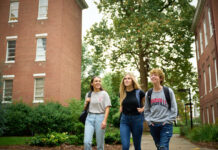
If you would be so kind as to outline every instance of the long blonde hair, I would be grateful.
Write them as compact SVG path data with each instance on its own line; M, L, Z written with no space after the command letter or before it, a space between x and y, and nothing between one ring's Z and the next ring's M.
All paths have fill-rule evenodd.
M132 73L126 73L122 80L120 84L120 90L119 88L120 96L120 106L122 106L122 103L126 96L126 86L124 84L124 78L128 75L131 77L134 90L135 89L141 89L141 88L135 77Z

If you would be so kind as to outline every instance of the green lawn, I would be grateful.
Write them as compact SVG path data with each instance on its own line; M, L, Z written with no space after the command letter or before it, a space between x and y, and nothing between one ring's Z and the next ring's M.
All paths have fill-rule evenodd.
M174 125L173 130L173 134L180 134L180 127L175 127Z
M0 137L0 146L15 145L26 145L26 141L27 142L32 138L30 137Z

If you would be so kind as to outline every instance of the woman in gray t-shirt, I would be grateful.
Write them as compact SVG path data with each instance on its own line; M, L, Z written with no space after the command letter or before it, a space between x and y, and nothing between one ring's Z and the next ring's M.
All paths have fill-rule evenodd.
M86 94L85 106L85 108L89 102L89 112L87 118L86 117L84 136L84 149L87 150L91 150L92 146L92 140L94 132L95 130L96 134L97 150L103 150L104 148L104 138L105 130L107 123L107 119L109 114L109 110L111 106L111 102L109 96L107 92L103 90L101 83L101 79L98 77L93 77L90 84L90 90L92 91L91 96L91 98L88 98L88 94Z

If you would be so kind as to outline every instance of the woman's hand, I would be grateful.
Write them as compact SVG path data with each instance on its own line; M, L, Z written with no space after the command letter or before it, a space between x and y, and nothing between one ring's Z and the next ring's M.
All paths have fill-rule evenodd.
M140 108L137 108L137 110L140 114L141 113L144 111L144 107Z
M122 107L120 107L119 111L122 112Z
M105 129L107 125L106 121L103 120L101 125L101 129Z
M88 103L90 102L91 98L88 97L88 99L87 97L85 102Z

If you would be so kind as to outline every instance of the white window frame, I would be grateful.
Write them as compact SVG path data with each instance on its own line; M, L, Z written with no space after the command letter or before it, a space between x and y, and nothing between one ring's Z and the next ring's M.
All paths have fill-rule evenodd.
M207 112L207 119L208 125L210 123L209 118L209 112L208 107L206 108Z
M10 6L9 19L8 23L11 23L18 22L19 12L19 2L17 1L12 1L11 3L10 1ZM12 20L11 21L12 17L11 19L12 5L11 7L12 3L17 3L18 6L17 11L17 18Z
M205 18L203 22L204 31L204 35L205 43L205 48L208 44L207 33L206 20Z
M196 37L196 42L195 40L196 46L197 58L198 61L199 59L199 50L198 39Z
M205 71L203 72L204 80L204 87L205 91L204 95L207 95L207 88L206 75Z
M209 81L209 86L210 84L209 88L209 92L213 91L212 90L212 84L211 71L210 64L208 67Z
M211 106L212 115L213 123L214 125L216 123L215 116L214 106L212 105Z
M45 88L44 84L45 86L45 78L46 74L44 73L40 73L38 74L33 74L34 80L34 92L33 103L44 103L44 91L43 94L43 99L39 100L37 100L35 99L36 95L35 96L36 92L35 94L36 90L36 80L39 79L43 78L44 79L43 92Z
M212 21L210 8L208 8L208 16L209 24L210 34L210 38L211 38L213 34L213 30Z
M38 4L39 2L38 7L38 16L37 20L43 20L48 19L48 0L38 0ZM43 14L47 16L46 17L42 17L40 16L44 13L41 13L41 9L44 8L42 7L47 8L46 14ZM47 5L42 5L45 4L41 1L47 1Z
M6 54L6 58L5 63L15 63L15 60L12 60L8 61L8 56L9 52L7 51L9 51L8 46L8 42L11 41L16 41L16 43L17 45L17 40L18 36L8 36L6 37L7 43ZM16 56L16 44L15 46L15 55L14 58Z
M215 87L218 87L218 79L217 68L216 59L214 59L214 63L215 75L215 79L216 83Z
M199 34L200 38L200 43L201 55L203 54L203 45L202 32L200 30Z
M41 34L37 34L35 35L36 39L36 54L35 61L46 61L46 53L47 49L46 51L47 47L47 38L48 34L47 33L43 33ZM38 43L39 45L38 41L39 39L43 39L44 37L46 39L46 43L45 48L44 55L41 55L45 57L41 58L40 59L40 54L39 56L40 52L38 49Z
M8 80L12 80L13 82L15 75L3 75L3 92L2 99L2 103L12 103L12 101L4 101L5 93L5 81ZM13 86L12 88L12 98L13 96Z

